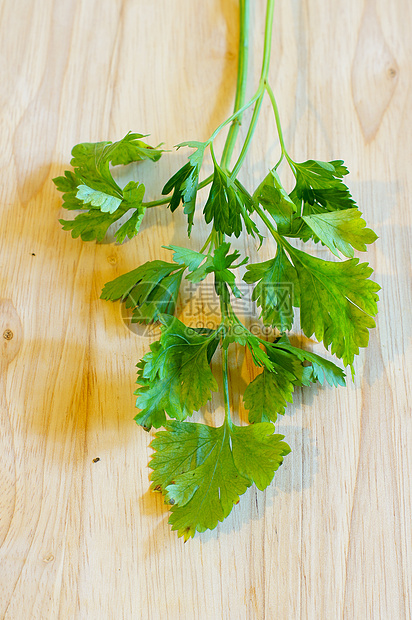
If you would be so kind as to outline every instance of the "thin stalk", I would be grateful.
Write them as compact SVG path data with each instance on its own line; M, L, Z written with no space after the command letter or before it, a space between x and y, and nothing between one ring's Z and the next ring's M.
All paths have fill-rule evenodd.
M266 12L265 27L264 53L263 55L261 75L258 91L257 92L258 94L248 132L240 154L233 170L231 174L231 178L235 178L239 171L242 165L250 146L251 141L255 130L265 90L266 90L270 63L271 45L275 0L268 0Z
M279 234L272 224L269 219L259 205L255 205L255 210L258 214L259 216L266 225L269 231L278 243L282 243L283 239Z
M263 88L259 87L257 91L253 97L245 104L241 108L235 112L228 118L219 125L210 137L206 142L206 144L211 144L214 140L220 131L228 124L238 117L243 114L243 112L249 108L260 96L262 92Z
M221 164L224 168L228 166L232 155L239 129L240 121L242 113L257 99L262 96L263 92L261 83L256 94L248 104L243 105L246 91L248 60L249 11L250 5L249 0L239 0L239 45L238 68L236 91L233 115L214 132L212 139L227 122L233 121L228 133L225 143L222 155ZM230 429L232 425L230 411L229 382L228 353L227 348L222 348L222 365L225 413L225 423ZM220 294L221 323L226 324L229 314L227 303ZM216 233L216 240L219 245L224 242L224 234L220 233ZM212 141L210 147L213 160L216 162L214 155Z
M275 117L276 125L278 133L282 154L279 164L283 157L285 157L294 172L296 171L293 165L293 161L288 154L285 144L283 135L277 103L272 89L268 83L266 83L266 89L270 98L272 105Z
M166 197L161 199L148 202L144 202L143 201L142 206L146 208L151 208L165 204L166 204L171 201L170 200L170 194Z
M232 422L230 412L230 399L229 394L228 371L228 349L222 349L223 373L224 400L225 408L225 423L232 429Z
M264 94L264 91L260 96L255 105L246 138L238 158L234 167L230 175L232 179L236 177L241 167L249 149L252 138L256 128L257 122L259 116Z
M271 47L272 33L274 10L275 4L275 0L268 0L267 3L265 26L264 53L262 64L261 81L266 81L268 77L270 62Z
M242 114L238 112L244 104L246 96L247 77L248 69L249 35L249 26L250 0L240 0L239 5L239 40L238 63L237 84L234 108L234 113L238 113L230 126L222 154L221 165L224 168L229 167L230 161L237 138L241 122Z
M222 363L223 385L224 396L225 416L225 423L232 429L232 423L230 411L229 382L228 353L228 349L221 347L222 355ZM221 325L224 326L224 330L226 331L227 320L230 314L227 302L220 296L221 321Z
M211 145L218 134L227 124L232 123L224 146L222 157L222 166L226 167L229 163L237 137L242 115L251 105L255 104L254 110L247 135L240 154L231 175L233 179L240 170L249 148L256 126L265 90L268 90L269 96L272 91L268 89L267 79L269 70L274 9L276 0L267 0L265 26L264 52L262 63L261 76L258 88L254 96L245 104L243 103L245 98L247 77L249 40L249 24L250 0L239 0L240 11L239 48L237 84L236 90L234 111L232 115L220 124L207 141ZM142 204L147 208L154 207L169 203L168 197ZM199 190L211 182L213 176L210 176L199 184ZM280 126L277 119L278 132Z
M274 107L276 122L282 149L282 157L284 154L291 166L293 163L286 151L280 125L279 115L273 93L267 82L270 63L271 45L275 0L267 0L265 24L264 52L262 63L261 76L258 88L254 96L245 104L243 103L245 98L247 77L249 41L249 24L250 0L239 0L240 15L238 71L234 111L232 115L220 124L207 141L211 145L218 134L227 124L232 123L224 146L222 157L222 166L226 167L229 163L237 137L242 115L251 105L255 104L248 132L240 154L231 175L233 179L240 170L249 148L256 126L265 90L267 91ZM142 203L147 209L168 203L170 199L166 197L158 200ZM199 184L199 189L203 188L212 181L213 176L210 176Z
M269 231L277 243L287 249L291 249L292 253L294 248L279 234L271 222L262 209L259 205L255 205L254 209L261 219L266 225Z
M216 231L212 228L212 230L210 233L201 249L200 248L199 253L203 253L209 245L213 247L215 234Z
M283 160L284 156L284 154L282 151L280 157L278 161L274 167L275 170L277 170L277 169L280 165Z
M170 193L169 195L163 198L153 201L147 202L143 202L142 205L143 206L147 208L150 208L169 203L170 201ZM210 175L205 179L201 182L199 184L198 189L201 189L206 186L212 181L214 175Z

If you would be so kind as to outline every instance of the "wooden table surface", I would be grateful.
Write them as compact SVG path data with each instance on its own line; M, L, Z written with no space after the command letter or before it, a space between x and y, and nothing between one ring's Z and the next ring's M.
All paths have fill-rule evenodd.
M356 379L345 388L314 388L300 391L277 426L293 449L265 494L251 487L223 525L184 544L167 525L167 509L160 496L149 491L148 470L151 437L133 423L135 364L148 348L151 338L127 328L118 305L98 300L104 283L152 258L168 259L167 243L185 244L185 219L180 209L174 216L163 206L149 211L139 237L122 245L76 241L60 228L61 198L50 181L67 167L72 146L80 141L119 140L129 130L151 134L150 142L169 148L186 139L204 140L231 111L236 77L238 24L236 0L129 0L2 0L1 5L1 247L0 334L10 328L13 338L2 343L0 434L0 616L8 620L85 619L219 620L224 619L400 620L411 617L411 378L411 242L412 4L406 0L311 0L279 0L276 7L270 78L277 95L287 146L295 160L343 158L351 171L348 183L367 221L381 237L366 255L382 288L377 328L356 363ZM241 178L251 190L277 160L279 151L269 99L265 100L258 129ZM138 169L150 199L158 198L163 183L188 157L183 151L167 153L157 165L144 164ZM252 1L249 95L255 91L261 62L265 1ZM241 357L231 356L232 395L242 414L241 392L250 371ZM197 222L190 246L198 250L206 230ZM256 259L255 246L240 238L237 247ZM208 410L221 414L222 402L217 395ZM268 240L259 255L269 259L274 248ZM317 353L324 347L309 343Z

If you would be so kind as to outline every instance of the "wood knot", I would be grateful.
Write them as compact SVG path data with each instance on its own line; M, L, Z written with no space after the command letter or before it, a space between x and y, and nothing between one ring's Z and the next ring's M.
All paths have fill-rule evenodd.
M365 9L358 35L358 40L352 67L352 92L355 107L366 142L369 142L374 139L381 125L384 116L392 100L397 84L398 65L390 47L386 41L376 10L374 2L365 2Z
M22 334L23 336L22 326L18 315L11 301L10 300L0 299L0 331L3 335L3 345L1 346L0 365L3 369L14 359L18 352L22 341Z
M12 339L14 335L11 329L6 329L3 333L3 338L6 340L10 340Z

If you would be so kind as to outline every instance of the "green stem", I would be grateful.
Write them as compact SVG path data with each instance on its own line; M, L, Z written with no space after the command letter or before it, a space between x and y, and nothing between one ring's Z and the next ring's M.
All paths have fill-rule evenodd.
M272 89L268 83L266 83L266 89L270 98L272 105L275 117L276 125L278 133L282 153L281 158L276 166L277 167L280 163L284 156L295 173L295 169L293 163L287 152L284 140L280 119L279 112L276 100Z
M228 167L238 134L242 113L255 103L254 109L246 138L235 166L230 176L235 178L241 167L249 149L255 130L265 91L267 90L273 106L282 150L282 159L284 155L292 166L293 162L287 154L281 129L279 115L273 92L267 82L270 63L271 45L275 0L267 0L264 47L261 74L258 88L254 96L245 104L243 103L245 98L247 77L249 41L249 22L250 0L239 0L239 15L240 19L238 69L234 111L232 115L220 124L207 141L211 145L218 134L227 124L232 123L223 150L221 162L222 167ZM168 203L168 197L142 204L147 208L153 207ZM199 184L199 190L212 182L212 175Z
M221 166L226 169L229 165L241 123L242 113L239 112L245 102L247 81L249 41L249 24L250 0L240 0L239 5L239 42L237 83L234 110L237 115L230 126L222 154L221 162Z
M260 96L255 105L246 138L238 158L234 167L230 175L232 179L236 177L241 167L249 149L252 138L255 131L263 99L264 91Z
M212 246L210 247L212 248L214 244L215 234L216 232L214 228L212 228L212 229L204 244L200 250L199 249L199 253L204 253L204 252L208 246Z
M275 4L275 0L268 0L267 3L265 26L264 53L262 64L261 81L266 81L268 77L270 62L271 47L272 33L274 10Z
M279 234L267 216L259 205L255 205L255 210L261 219L266 225L269 231L277 243L279 245L283 246L288 252L294 254L295 250L286 240L283 236Z
M143 202L142 205L143 206L147 208L150 208L169 203L170 201L170 193L169 195L165 197L158 200L147 202ZM211 175L199 183L198 189L201 189L209 184L210 184L213 179L213 175Z
M237 138L242 114L255 101L264 94L261 83L257 92L253 98L245 105L243 105L246 92L248 62L249 18L250 0L239 0L239 45L238 68L236 91L234 107L234 112L231 117L216 130L212 136L211 141L223 126L232 120L232 124L229 130L225 143L222 155L221 162L222 167L226 168L229 164ZM222 348L222 365L225 411L225 423L230 429L232 425L230 411L229 382L228 357L228 352L227 348ZM229 316L228 302L223 299L223 292L220 296L221 319L221 323L225 325ZM224 242L224 234L219 232L216 236L216 240L219 245ZM211 152L214 162L216 161L214 155L212 141L211 143Z
M263 55L261 75L255 106L247 135L240 154L233 170L231 174L231 178L235 178L239 171L242 165L250 146L251 141L255 130L263 99L264 93L266 89L270 63L271 45L275 0L268 0L267 4L265 24L264 54Z
M222 347L222 363L223 385L224 396L225 416L225 422L231 429L232 425L230 411L229 383L228 355L228 349ZM220 297L221 319L221 325L224 326L224 330L226 331L227 320L229 317L229 310L227 302L226 303L221 295Z
M281 237L267 216L259 205L255 205L255 210L258 214L261 219L266 225L269 231L277 242L283 244L284 239Z
M252 98L237 111L232 114L231 116L221 123L206 142L206 144L211 144L214 140L220 131L228 124L243 114L243 112L249 108L261 95L263 89L260 87Z
M218 133L228 124L232 122L223 150L221 162L222 167L228 167L238 134L243 112L255 103L254 109L246 138L235 166L230 176L234 179L241 168L250 146L255 130L265 91L267 91L271 100L275 115L276 123L282 150L282 156L276 166L277 168L284 155L294 171L293 162L288 155L285 146L281 128L279 114L274 94L267 81L269 71L274 9L276 0L267 0L264 47L261 74L258 88L254 96L245 104L243 103L245 98L247 77L249 41L249 22L250 0L239 0L239 16L240 20L239 39L238 71L234 110L233 114L219 125L207 141L211 146ZM169 197L142 204L147 208L154 207L169 203ZM199 184L199 189L203 188L212 181L213 174Z
M148 202L144 202L143 201L142 206L146 208L151 208L165 204L168 204L166 203L170 202L170 194L169 196L161 199Z
M228 424L229 428L232 428L232 423L230 411L229 383L228 378L229 373L228 366L228 349L222 349L223 373L224 400L225 408L225 423Z

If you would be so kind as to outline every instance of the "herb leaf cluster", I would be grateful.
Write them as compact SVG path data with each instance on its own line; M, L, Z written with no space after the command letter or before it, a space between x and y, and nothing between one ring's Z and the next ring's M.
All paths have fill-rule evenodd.
M152 260L104 285L100 298L123 303L132 313L132 321L140 323L160 322L161 336L137 364L136 422L146 430L158 429L151 444L154 451L150 464L152 489L161 492L170 508L170 524L184 540L213 527L227 517L241 496L253 483L261 490L266 489L290 448L274 430L277 419L292 401L295 388L305 388L315 383L345 386L345 372L339 365L314 353L292 346L287 333L296 328L320 343L355 374L355 356L368 344L369 330L375 326L379 286L371 279L372 269L354 254L365 251L378 237L366 224L344 180L349 171L341 160L295 162L286 150L276 100L268 82L273 0L268 0L262 73L256 94L244 103L248 2L240 0L240 69L234 113L220 125L206 142L191 141L177 145L192 149L187 162L165 183L160 200L144 203L145 185L131 180L123 189L115 182L110 167L148 160L155 164L164 152L143 142L144 134L129 133L118 142L83 143L72 148L72 168L53 181L63 196L63 208L78 212L74 219L59 221L73 238L101 242L112 224L118 225L114 236L118 243L136 236L149 208L165 205L173 212L181 207L187 217L187 233L190 238L197 210L210 230L202 249L169 245L170 261ZM268 95L273 108L280 146L280 159L255 188L245 188L238 177L251 142L264 96ZM215 329L194 329L175 317L179 289L184 278L198 285L211 273L222 316ZM243 392L243 403L248 416L244 426L233 424L229 394L228 349L234 345L245 347L256 368L256 375ZM259 309L262 324L273 328L272 338L264 339L252 334L233 310L233 299L242 297L235 271L245 265L244 282L253 285L252 299ZM272 259L254 263L231 246L231 239L250 234L260 246L268 234L276 247ZM224 423L217 427L187 420L208 403L219 389L223 391L225 407ZM253 105L253 115L236 164L230 163L242 113ZM220 162L216 157L213 140L227 124L231 124ZM282 162L291 168L295 181L292 191L287 193L280 175ZM223 384L219 386L212 363L218 350L222 357ZM211 154L214 174L200 181L203 162ZM312 254L313 243L320 244L331 253L329 261ZM209 195L203 205L198 198L198 189L209 186Z

